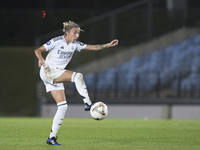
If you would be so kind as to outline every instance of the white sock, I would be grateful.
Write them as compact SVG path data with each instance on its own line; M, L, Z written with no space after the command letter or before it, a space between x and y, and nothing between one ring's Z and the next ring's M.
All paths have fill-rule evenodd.
M80 95L84 97L83 101L89 105L91 105L91 103L88 93L85 83L83 79L83 75L80 73L78 73L74 72L71 79L71 82L75 82L75 83L77 90L78 91Z
M49 138L56 137L56 135L62 123L65 116L66 111L68 107L67 103L66 101L62 101L62 102L57 103L58 108L56 113L54 117L51 131Z

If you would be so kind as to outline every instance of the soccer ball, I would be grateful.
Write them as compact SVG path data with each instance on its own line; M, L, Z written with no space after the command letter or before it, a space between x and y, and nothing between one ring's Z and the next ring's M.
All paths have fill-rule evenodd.
M97 103L93 104L90 110L90 113L93 119L97 120L101 120L105 118L108 114L108 109L107 105L102 102L95 102Z

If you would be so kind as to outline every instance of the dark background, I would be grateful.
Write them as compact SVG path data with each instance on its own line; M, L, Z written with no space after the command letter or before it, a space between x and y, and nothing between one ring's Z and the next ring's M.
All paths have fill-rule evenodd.
M88 19L100 14L111 11L115 9L134 2L139 0L121 0L117 1L113 0L83 0L79 1L69 0L33 0L35 1L23 0L19 1L13 0L8 1L2 1L0 7L0 16L1 20L0 29L1 36L0 37L0 45L2 46L13 45L30 46L34 45L34 40L37 36L62 28L62 22L66 21L71 20L78 23L86 19ZM189 0L187 1L189 9L195 9L199 8L200 4L200 0ZM160 1L158 0L153 3L154 7L162 9L166 7L166 2L163 0ZM46 13L46 17L44 18L41 17L41 12L43 9Z
M30 46L34 45L34 38L40 35L57 29L62 28L62 22L72 20L75 22L80 22L84 20L109 11L128 4L133 2L136 0L127 0L123 1L123 0L117 2L113 0L108 1L104 0L84 0L80 1L68 0L33 0L35 1L24 0L18 1L13 0L9 1L3 1L0 6L0 16L1 20L0 31L1 34L0 45L26 45ZM43 9L46 13L46 17L44 18L41 17L41 12Z

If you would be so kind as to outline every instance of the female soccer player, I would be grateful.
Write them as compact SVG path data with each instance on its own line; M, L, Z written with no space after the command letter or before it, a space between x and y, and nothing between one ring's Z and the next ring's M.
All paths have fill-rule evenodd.
M68 107L64 91L64 87L63 82L69 81L74 82L77 90L82 97L83 95L83 101L85 105L85 111L89 111L92 105L86 87L85 83L83 79L83 74L67 70L64 69L70 61L75 50L79 51L84 50L100 50L105 48L112 47L118 45L118 40L116 39L107 44L97 45L90 45L82 43L77 40L80 34L81 29L79 25L74 22L70 21L63 23L63 29L64 35L56 37L52 39L42 46L35 50L35 53L38 59L38 64L40 68L41 66L40 72L40 76L44 83L46 88L46 92L50 91L52 96L55 100L58 108L53 120L52 128L49 136L47 140L47 144L54 145L60 145L56 140L56 135L64 118L67 108ZM45 61L41 53L45 51L49 51Z

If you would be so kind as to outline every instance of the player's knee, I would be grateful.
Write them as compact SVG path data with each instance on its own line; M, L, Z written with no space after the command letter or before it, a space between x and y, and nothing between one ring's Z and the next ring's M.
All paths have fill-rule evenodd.
M83 80L83 75L80 73L78 73L74 72L71 78L71 82L78 82Z
M77 82L83 81L83 75L80 73L76 73L75 78L74 76L74 81Z
M76 75L78 79L78 80L82 80L83 78L83 74L79 73L76 74L78 75Z

